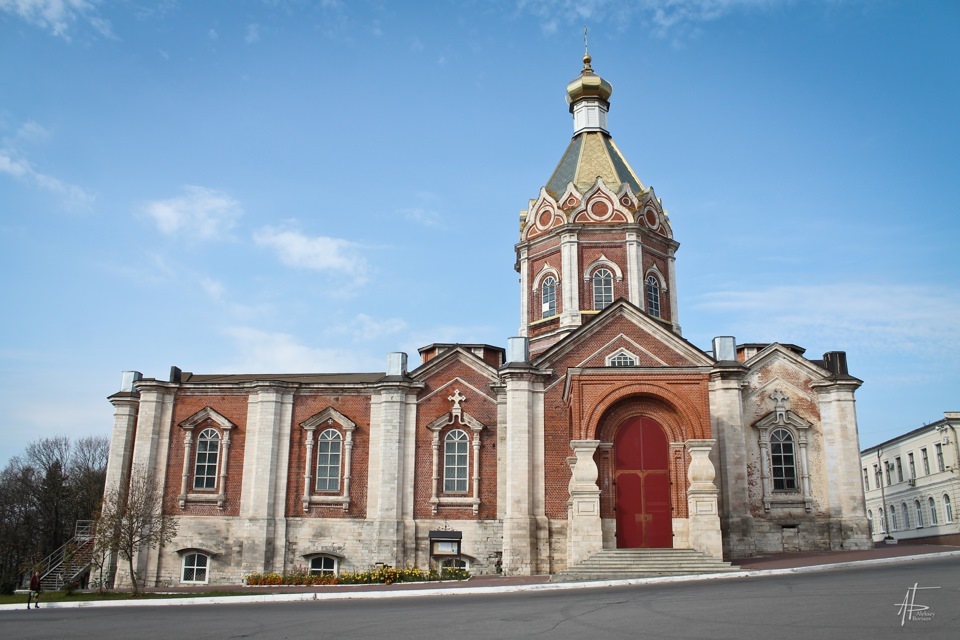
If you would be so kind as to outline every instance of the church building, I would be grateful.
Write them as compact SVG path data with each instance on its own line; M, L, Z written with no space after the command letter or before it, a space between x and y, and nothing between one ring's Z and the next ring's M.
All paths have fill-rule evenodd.
M607 130L612 85L595 73L586 54L581 72L565 89L575 132L553 173L520 217L515 266L520 275L519 332L506 345L442 343L423 346L414 365L403 352L387 354L385 372L205 375L172 370L168 381L125 371L120 391L112 396L114 422L107 476L108 490L144 473L162 487L164 512L179 523L175 540L136 558L146 585L237 584L248 574L308 568L315 573L364 570L376 565L435 567L430 532L456 532L462 556L451 560L475 573L544 574L573 569L603 551L635 548L694 550L706 559L731 559L781 551L856 549L871 546L861 476L854 394L862 382L848 374L845 353L834 351L810 360L796 344L737 344L733 337L717 337L706 351L681 337L675 261L678 245L660 199L637 176Z

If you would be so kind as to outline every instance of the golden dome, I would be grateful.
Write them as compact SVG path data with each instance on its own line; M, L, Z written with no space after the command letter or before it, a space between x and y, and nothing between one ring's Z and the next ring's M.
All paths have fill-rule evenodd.
M586 98L598 98L607 103L612 93L612 85L594 72L591 66L591 58L589 54L585 54L583 59L584 67L579 76L570 82L567 87L567 102L572 106L576 101Z

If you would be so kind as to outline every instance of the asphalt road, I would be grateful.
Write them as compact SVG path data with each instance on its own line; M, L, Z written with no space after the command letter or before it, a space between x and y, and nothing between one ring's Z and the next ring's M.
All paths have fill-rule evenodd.
M672 584L474 596L452 596L348 601L74 609L19 610L0 613L0 638L23 639L216 639L385 638L400 640L415 638L535 638L597 640L604 638L782 640L792 638L853 640L915 637L925 639L960 639L960 558L903 562L893 565L800 574Z

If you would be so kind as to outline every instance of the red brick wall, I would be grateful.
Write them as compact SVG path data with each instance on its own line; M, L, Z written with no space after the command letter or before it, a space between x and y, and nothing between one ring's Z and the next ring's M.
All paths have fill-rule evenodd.
M604 367L604 357L622 345L641 358L640 366L663 366L626 341L613 339L622 331L648 351L672 366L690 366L685 358L651 336L641 332L634 324L624 321L611 323L589 341L568 353L559 360L545 364L556 373L545 396L545 430L546 504L548 518L565 518L570 472L565 459L572 454L569 444L570 439L596 439L612 444L617 427L628 418L641 415L653 418L665 429L669 443L711 437L708 390L709 374L694 370L681 371L664 368L658 371L635 372L613 369L573 376L569 396L563 399L564 384L561 378L569 367ZM683 518L686 513L686 468L689 461L685 455L671 461L674 516ZM607 479L612 477L611 464L604 450L599 450L595 458L600 469L601 507L604 517L612 517L613 486ZM597 346L610 343L610 347L599 353L595 353Z
M191 515L234 516L239 514L247 418L248 396L244 393L236 395L196 395L180 392L175 397L164 492L164 513L178 515ZM230 431L231 444L227 461L226 502L222 510L215 504L205 504L187 503L182 510L178 502L182 481L185 431L178 425L205 407L209 407L222 415L236 426ZM190 474L187 493L215 493L219 491L205 492L192 490L193 470L196 459L196 440L200 432L208 426L218 428L213 421L196 426L193 431L193 443L188 468Z
M337 518L350 517L361 518L366 517L370 422L370 397L366 395L339 394L335 395L297 395L294 403L289 452L290 471L288 475L286 503L286 516L291 517L332 517ZM356 424L353 436L350 500L348 511L344 511L341 505L310 505L309 510L304 513L302 499L304 488L304 461L306 450L306 431L299 425L329 407L336 410ZM316 458L317 453L316 438L328 427L323 426L314 431L315 443L311 463L311 477L315 480ZM338 424L329 425L337 429L345 438L345 434ZM341 489L343 486L343 476L344 460L341 464ZM324 493L310 492L314 495L337 495Z
M419 395L416 435L415 485L414 490L414 517L419 518L471 519L496 519L497 493L497 411L495 397L489 386L494 377L484 373L458 359L453 360L424 380L425 386ZM462 410L486 426L481 432L479 497L481 502L478 515L474 515L471 507L440 506L437 515L433 515L430 500L432 494L433 466L432 431L426 427L439 418L450 413L454 403L447 399L457 389L468 399L461 404ZM441 432L438 495L472 496L473 488L473 432L467 426L458 424L445 427ZM470 438L468 469L468 490L466 494L444 494L442 490L443 438L452 428L462 428Z

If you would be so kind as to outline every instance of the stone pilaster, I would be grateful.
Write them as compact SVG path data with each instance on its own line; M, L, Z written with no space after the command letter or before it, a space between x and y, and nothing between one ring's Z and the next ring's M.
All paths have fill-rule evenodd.
M599 470L593 457L601 441L597 440L573 440L570 444L573 451L568 507L568 567L572 567L601 551L603 546L602 524L600 514L600 489L597 483Z
M526 340L522 338L510 338L510 355L518 359L507 363L500 371L505 387L506 404L505 439L506 472L503 523L503 570L508 575L529 575L537 573L540 551L537 547L540 526L547 526L544 510L544 467L542 441L538 447L537 438L543 439L543 374L528 364Z
M280 383L255 383L249 396L240 508L242 523L243 550L241 564L241 572L284 571L285 507L288 474L291 470L289 455L292 418L293 386Z
M741 386L746 370L736 360L732 343L726 357L731 358L717 363L710 375L709 394L712 433L718 444L712 449L711 458L714 465L720 472L716 482L719 492L719 510L724 537L725 551L732 556L749 556L755 554L755 543L753 537L753 519L750 514L747 472L747 436L743 422Z
M576 229L562 233L561 238L561 286L562 306L560 318L560 329L579 327L582 321L579 295L580 287L579 282L580 278L578 254L578 234Z
M830 530L831 548L866 548L871 544L864 500L861 473L859 443L854 393L861 383L857 378L848 377L844 379L827 381L812 384L818 393L823 437L826 482L831 525Z
M399 566L406 562L406 547L415 545L412 524L412 503L414 440L414 432L416 421L416 392L421 386L406 375L406 354L397 353L388 355L388 375L381 380L372 407L370 433L370 455L368 472L367 533L370 552L369 563L381 562Z

